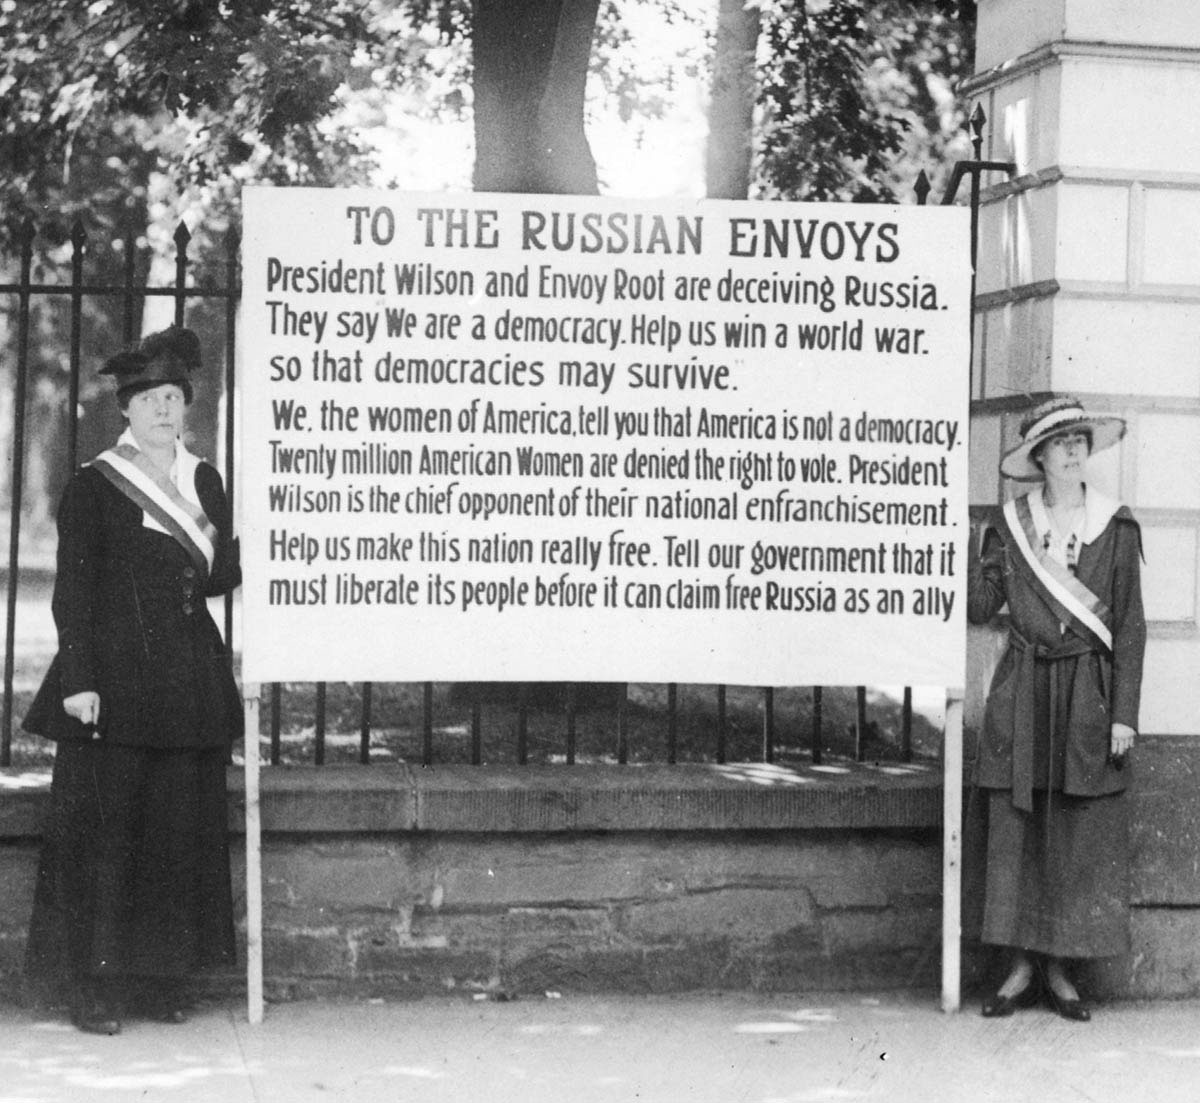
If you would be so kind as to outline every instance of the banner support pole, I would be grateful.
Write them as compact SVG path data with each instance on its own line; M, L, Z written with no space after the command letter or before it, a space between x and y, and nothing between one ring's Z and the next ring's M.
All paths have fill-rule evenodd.
M247 962L247 1011L249 1024L261 1024L264 1017L263 977L263 924L259 734L260 687L258 683L246 683L243 688L243 696L245 727L244 756Z
M943 1012L957 1012L961 1005L961 944L962 876L963 724L964 691L960 688L947 690L943 752L944 770L943 785L942 983L941 988L941 1003Z

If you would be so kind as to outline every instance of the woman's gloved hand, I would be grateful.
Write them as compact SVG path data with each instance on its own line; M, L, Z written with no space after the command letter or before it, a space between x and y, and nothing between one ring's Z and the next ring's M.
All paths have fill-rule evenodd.
M99 739L99 733L97 727L100 717L100 695L93 691L84 691L64 698L63 706L68 715L93 728L92 739Z

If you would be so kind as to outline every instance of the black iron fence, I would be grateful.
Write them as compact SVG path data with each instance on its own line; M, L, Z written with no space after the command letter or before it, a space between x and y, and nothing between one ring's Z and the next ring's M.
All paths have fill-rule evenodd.
M647 737L643 706L631 699L628 685L609 686L602 694L591 684L555 686L551 735L547 734L544 686L514 685L499 692L475 685L456 687L425 682L408 688L415 702L407 711L399 755L426 765L449 759L480 764L497 760L499 741L505 758L516 762L602 760L620 764L649 758L670 763L699 756L714 762L758 760L770 763L803 750L804 757L818 765L829 742L862 761L880 725L868 719L867 687L855 688L851 721L831 734L827 720L828 697L823 687L760 687L751 691L760 730L747 734L746 687L739 687L739 723L731 724L728 686L720 685L700 691L711 698L709 717L697 722L691 709L684 720L679 685L664 686L653 714L655 733ZM121 341L129 345L137 335L142 312L149 298L171 299L175 324L190 324L188 312L200 307L220 328L224 475L232 504L235 485L235 335L240 292L237 233L225 236L220 280L194 279L189 251L192 235L183 223L175 231L174 279L166 286L148 286L134 231L123 235L121 278L90 279L87 273L88 233L79 219L70 233L69 276L48 281L33 278L37 228L28 223L19 238L14 278L0 283L0 315L8 318L8 347L3 350L12 379L11 477L2 714L0 718L0 767L13 765L16 614L22 575L20 558L25 480L33 323L47 302L66 302L66 325L49 326L50 340L66 350L65 474L77 467L85 301L115 302ZM268 706L264 711L272 764L285 761L283 720L290 697L311 713L311 726L293 721L289 728L301 730L305 758L320 766L327 761L329 685L272 685L264 687ZM369 763L385 741L374 719L382 686L362 682L349 693L339 687L339 726L345 728L347 707L357 713L357 761ZM971 182L971 259L974 266L981 177L987 171L1015 172L1013 164L981 160L984 115L978 107L970 119L975 159L957 163L942 203L952 203L963 178ZM912 691L906 688L888 742L896 758L909 762L914 754ZM580 718L599 709L606 711L599 751L594 736L581 751ZM453 751L439 745L438 735L446 733L445 711L455 713ZM234 598L228 596L224 606L225 640L233 641ZM931 187L923 171L914 187L918 204L925 204ZM781 721L779 699L785 693L792 703L787 721ZM531 753L531 718L542 723ZM795 708L797 694L806 695L805 707Z
M424 683L408 688L418 703L405 709L405 739L388 738L374 723L379 694L392 688L363 683L353 688L338 686L338 726L344 730L348 707L357 712L357 761L368 764L386 743L386 755L428 764L450 760L481 764L501 758L524 765L532 761L659 761L671 764L685 760L774 762L782 754L820 763L831 732L826 727L826 697L822 686L783 690L793 701L799 691L807 696L802 732L781 720L776 687L739 688L739 719L731 722L728 686L688 687L690 708L680 709L680 686L662 686L653 713L657 736L646 735L646 706L631 699L628 686L560 685L548 696L544 686L447 686ZM189 324L189 312L199 306L220 317L224 475L232 503L235 485L235 337L239 290L237 233L225 236L223 281L193 280L189 255L192 234L182 223L175 232L174 280L167 286L147 286L139 271L137 237L131 230L123 239L124 269L120 280L95 280L87 274L88 232L80 219L71 231L66 279L33 279L37 230L28 224L20 238L16 280L0 283L9 318L12 398L11 469L2 717L0 721L0 767L13 765L18 600L22 583L21 554L26 472L29 390L35 330L66 346L64 475L77 467L82 365L98 358L95 350L84 350L84 303L91 298L115 301L122 343L133 342L148 298L170 298L175 324ZM297 756L285 743L300 743L302 755L318 766L328 761L329 686L311 686L273 684L265 687L265 720L272 764ZM835 742L841 750L863 759L879 725L868 720L866 688L856 689L852 724L839 724ZM912 697L906 689L897 731L890 732L893 758L912 759ZM65 327L36 325L40 311L50 299L66 302ZM581 717L604 713L602 731L581 739ZM233 640L234 598L224 602L224 638ZM760 729L747 732L746 694L752 695ZM709 696L708 716L697 718L696 701ZM453 747L439 747L438 737L451 729ZM284 715L300 740L285 740ZM312 712L307 724L295 705Z

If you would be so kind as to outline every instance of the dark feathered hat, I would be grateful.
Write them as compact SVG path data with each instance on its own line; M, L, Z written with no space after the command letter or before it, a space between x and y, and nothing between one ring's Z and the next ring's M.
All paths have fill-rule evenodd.
M108 359L99 372L115 377L118 398L165 384L175 384L182 388L186 403L192 402L193 394L190 373L201 365L200 341L191 329L172 325L166 329L148 335L135 348L116 354Z

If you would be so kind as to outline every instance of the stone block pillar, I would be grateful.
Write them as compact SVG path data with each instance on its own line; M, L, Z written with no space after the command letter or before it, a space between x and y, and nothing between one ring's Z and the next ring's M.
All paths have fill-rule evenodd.
M975 359L972 370L972 503L997 503L1021 487L1006 485L996 470L1001 451L1016 440L1020 413L1031 395L1067 391L1129 420L1130 434L1120 446L1097 456L1092 468L1096 485L1128 502L1142 523L1145 542L1144 590L1151 635L1143 694L1141 729L1158 735L1200 735L1200 325L1200 6L1193 0L979 0L976 74L964 92L988 114L984 157L1017 163L1015 180L989 179L980 216Z

